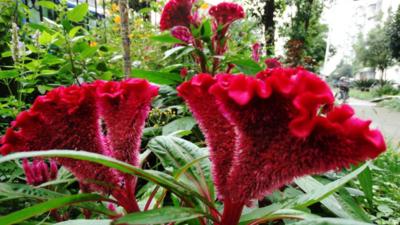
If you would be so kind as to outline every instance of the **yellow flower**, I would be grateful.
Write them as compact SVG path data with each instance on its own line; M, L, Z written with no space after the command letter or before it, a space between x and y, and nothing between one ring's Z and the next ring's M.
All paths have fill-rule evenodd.
M133 38L133 34L129 34L128 36L131 40Z
M111 6L111 10L112 12L116 12L119 11L119 6L117 4L113 3Z
M115 18L113 19L115 23L120 24L121 23L121 19L119 15L115 16L117 17L113 17Z
M209 5L206 3L204 3L199 7L203 10L205 10L209 8Z
M97 42L93 41L90 41L89 45L90 47L94 47L97 46Z

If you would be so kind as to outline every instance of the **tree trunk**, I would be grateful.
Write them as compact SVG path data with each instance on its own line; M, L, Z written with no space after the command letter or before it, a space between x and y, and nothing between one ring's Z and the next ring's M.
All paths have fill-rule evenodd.
M130 45L130 40L129 36L130 32L129 27L129 9L128 0L119 0L119 5L121 21L121 35L122 39L123 55L123 61L124 59L123 68L125 78L129 77L131 73L131 66Z
M265 41L266 55L273 55L274 53L274 45L275 23L274 18L275 4L275 0L265 0L264 11L262 17L262 22L264 26L265 32Z

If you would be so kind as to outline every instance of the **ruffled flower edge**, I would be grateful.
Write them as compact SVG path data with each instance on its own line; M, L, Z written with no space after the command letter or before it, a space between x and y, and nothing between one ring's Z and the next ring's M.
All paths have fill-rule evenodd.
M215 78L208 74L201 74L197 75L187 82L182 84L182 86L189 85L193 87L206 89L221 101L228 101L242 107L248 104L255 99L266 99L275 94L282 95L290 101L294 110L291 113L291 121L289 125L290 132L295 136L299 138L306 138L313 132L319 128L330 129L339 129L347 136L358 140L358 143L363 143L368 158L374 158L386 149L386 145L383 137L380 131L369 128L371 121L365 121L355 117L353 109L349 105L334 106L334 97L328 85L316 75L301 68L275 68L273 69L267 69L257 74L257 78L247 76L243 74L234 75L230 74L218 74Z

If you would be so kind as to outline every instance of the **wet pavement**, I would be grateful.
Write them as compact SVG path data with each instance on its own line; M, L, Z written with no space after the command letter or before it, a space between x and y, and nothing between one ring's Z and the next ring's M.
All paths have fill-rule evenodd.
M384 107L379 107L374 103L367 101L360 100L351 98L348 103L354 108L357 116L361 118L366 119L372 120L372 127L380 129L383 133L385 137L388 144L394 148L399 149L400 147L400 112L396 112L391 110Z

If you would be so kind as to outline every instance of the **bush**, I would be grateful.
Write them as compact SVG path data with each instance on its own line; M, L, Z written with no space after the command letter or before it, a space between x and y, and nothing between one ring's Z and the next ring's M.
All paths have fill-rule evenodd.
M400 93L399 89L394 88L391 84L384 84L384 85L379 87L375 89L374 90L373 95L376 97L378 97L386 95L396 95Z
M374 79L369 79L365 80L360 80L354 81L354 87L362 91L369 91L369 90L376 82L376 80Z

